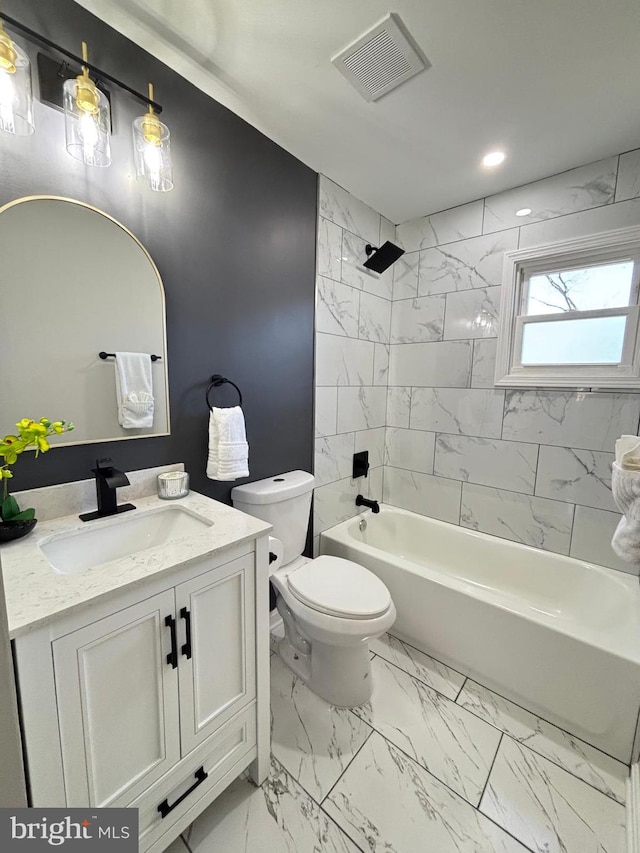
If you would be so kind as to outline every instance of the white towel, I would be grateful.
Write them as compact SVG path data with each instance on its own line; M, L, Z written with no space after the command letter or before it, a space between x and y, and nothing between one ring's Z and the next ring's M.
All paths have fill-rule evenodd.
M612 475L612 492L615 503L623 514L611 541L612 548L619 557L629 563L640 564L640 471L627 469L614 461Z
M244 415L240 406L228 408L212 408L210 412L209 425L209 448L207 468L206 473L208 478L223 481L229 481L249 476L248 463L248 446L246 438Z
M145 353L116 352L115 371L116 392L119 424L125 429L149 428L153 426L154 402L152 383L151 356Z
M615 461L620 468L632 470L640 470L640 437L636 435L623 435L615 442Z

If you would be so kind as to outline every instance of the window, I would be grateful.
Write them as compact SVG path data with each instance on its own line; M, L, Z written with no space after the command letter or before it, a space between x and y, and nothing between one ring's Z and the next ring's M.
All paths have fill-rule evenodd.
M506 253L505 260L496 368L496 385L511 387L587 387L640 389L639 302L640 263L640 228L630 228L564 242Z

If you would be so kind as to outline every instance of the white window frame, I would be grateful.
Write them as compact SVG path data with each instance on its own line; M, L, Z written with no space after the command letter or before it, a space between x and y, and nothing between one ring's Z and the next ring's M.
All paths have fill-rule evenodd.
M496 387L537 388L591 388L640 390L640 227L633 227L505 253L496 361L495 382ZM533 315L522 315L522 306L526 304L528 281L532 274L624 261L634 260L634 269L629 305L618 308ZM524 325L529 323L558 321L582 318L609 316L627 316L621 360L620 364L538 365L522 365L521 358Z

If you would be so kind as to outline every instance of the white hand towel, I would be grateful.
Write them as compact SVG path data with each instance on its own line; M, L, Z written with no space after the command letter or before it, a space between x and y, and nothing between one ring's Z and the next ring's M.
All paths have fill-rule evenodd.
M212 408L210 412L209 425L209 450L206 474L208 478L223 481L229 481L249 476L248 463L248 447L246 436L244 416L241 408L237 406L229 408Z
M614 534L611 543L614 552L622 559L629 563L640 564L640 471L626 469L614 461L612 475L612 492L615 503L623 514Z
M119 424L125 429L149 428L153 426L154 402L152 383L151 356L145 353L116 352L115 371L116 392Z

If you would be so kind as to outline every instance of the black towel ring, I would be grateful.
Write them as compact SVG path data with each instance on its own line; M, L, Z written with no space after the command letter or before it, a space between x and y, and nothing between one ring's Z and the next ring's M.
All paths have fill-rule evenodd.
M235 383L217 374L212 376L210 384L206 392L206 401L209 409L212 410L212 405L210 399L210 393L213 388L217 388L225 384L229 384L236 389L239 397L239 405L242 406L242 395L240 389Z

